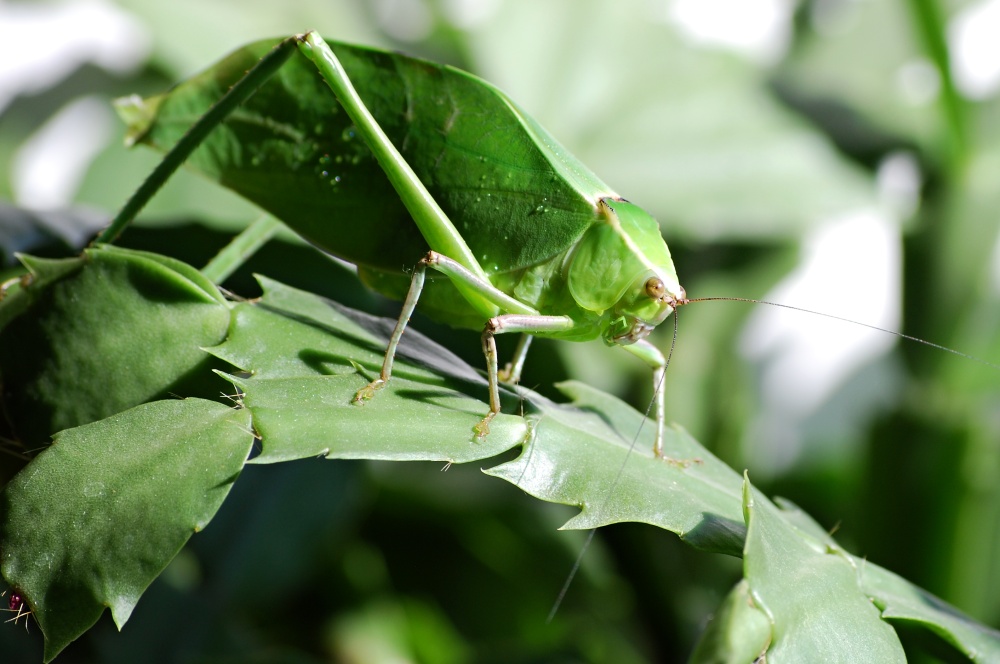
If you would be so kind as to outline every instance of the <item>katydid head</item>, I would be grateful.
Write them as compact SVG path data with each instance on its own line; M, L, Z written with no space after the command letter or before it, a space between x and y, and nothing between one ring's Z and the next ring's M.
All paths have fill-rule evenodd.
M600 220L585 233L571 257L567 270L568 289L579 307L602 315L602 335L609 344L629 345L644 338L686 300L685 290L680 286L670 254L654 218L639 207L620 199L604 198L599 201Z
M627 345L645 338L679 306L686 301L685 290L677 283L669 291L662 277L655 274L642 278L639 287L631 289L619 300L606 332L606 338L610 343Z

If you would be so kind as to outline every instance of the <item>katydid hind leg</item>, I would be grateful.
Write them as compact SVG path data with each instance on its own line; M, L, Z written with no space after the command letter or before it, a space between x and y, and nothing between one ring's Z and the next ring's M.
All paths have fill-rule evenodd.
M483 333L483 349L487 362L490 402L490 410L484 419L473 428L477 437L483 437L489 434L489 423L500 411L498 362L494 335L503 333L520 332L529 335L536 333L564 331L572 327L574 323L569 317L543 315L499 290L487 281L483 280L456 261L431 250L415 267L408 292L400 315L389 341L379 377L357 392L353 401L357 403L371 399L390 379L398 345L418 302L426 280L426 269L431 268L442 273L454 282L463 284L502 310L515 309L518 313L502 314L489 319ZM527 349L527 342L523 342L515 356L513 363L519 374Z
M489 424L500 411L498 362L495 336L499 334L518 332L530 335L539 333L564 331L571 328L574 323L569 317L537 314L501 314L490 319L485 326L482 336L483 351L486 358L490 400L490 412L473 428L478 437L483 437L489 434ZM514 362L523 364L523 357L515 357ZM526 353L526 343L522 353Z
M362 403L372 398L378 390L382 389L390 380L396 352L403 333L415 309L425 283L427 264L426 260L421 260L414 269L411 279L410 286L399 317L389 340L379 377L358 391L353 399L353 403Z
M513 357L498 374L499 382L515 384L519 383L524 364L532 341L534 337L529 334L522 334L515 349Z

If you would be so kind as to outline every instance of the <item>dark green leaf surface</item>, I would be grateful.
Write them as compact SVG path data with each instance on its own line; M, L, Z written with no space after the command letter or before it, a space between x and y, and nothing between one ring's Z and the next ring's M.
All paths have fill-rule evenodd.
M622 521L648 522L675 532L695 547L739 556L744 552L746 529L741 503L741 478L678 427L668 428L664 447L671 458L692 463L680 466L652 458L653 425L628 405L590 386L573 381L558 386L572 400L569 405L556 404L523 390L531 430L527 435L515 401L507 402L490 437L470 444L469 429L486 409L484 389L473 399L453 390L453 386L484 383L477 373L446 350L408 330L397 371L389 388L363 407L348 403L365 381L352 363L360 364L374 377L381 364L385 336L393 323L348 310L313 295L262 278L265 295L256 305L238 305L231 338L211 352L255 375L238 381L264 447L259 463L324 454L346 458L419 459L466 461L487 458L527 440L519 458L484 472L508 480L539 499L577 506L583 510L564 527L585 529ZM768 503L764 528L754 541L755 567L765 549L776 568L753 573L765 585L764 596L783 598L788 568L818 572L822 578L814 589L802 585L803 594L786 609L796 620L806 608L833 606L834 618L863 618L859 633L872 632L876 641L895 636L871 604L883 606L890 596L898 607L904 598L925 597L921 590L901 580L889 596L874 582L860 587L856 570L868 570L874 580L896 578L875 565L847 555L814 520L786 500L779 511ZM928 624L943 624L962 652L1000 654L1000 641L989 631L941 603L923 604ZM718 635L713 647L745 652L761 645L760 612L739 606L729 631ZM825 604L813 592L835 594L842 605ZM846 635L855 627L830 621L830 629ZM797 633L788 648L813 647ZM822 553L824 546L837 554Z
M972 619L926 591L884 568L869 561L846 553L827 532L806 513L787 500L777 499L776 503L781 507L781 515L796 528L840 555L848 558L857 571L860 588L882 612L883 618L890 621L905 621L919 624L936 633L974 661L1000 661L1000 633Z
M97 621L104 608L110 606L116 625L123 626L140 596L194 532L205 527L227 495L250 450L249 413L214 402L190 399L151 402L103 420L57 434L53 444L10 482L0 496L0 539L3 578L24 595L46 638L45 655L47 661Z
M1000 632L973 620L934 596L884 568L856 559L855 563L860 571L860 582L864 590L882 611L883 619L917 624L937 634L975 662L1000 662Z
M409 330L403 338L401 357L389 386L364 405L351 404L352 397L381 367L387 321L350 313L321 298L263 279L265 294L257 304L237 305L229 339L210 351L252 375L234 378L261 440L262 451L256 463L323 455L351 458L414 459L468 461L491 457L527 440L520 458L486 472L509 480L538 498L583 507L583 512L566 525L570 528L588 528L620 521L641 521L669 528L699 547L740 555L744 534L739 477L678 428L667 430L666 450L673 458L693 461L686 468L652 458L653 426L629 406L579 382L562 385L563 391L575 401L569 406L555 404L524 390L524 408L533 424L529 433L525 420L512 414L521 407L516 399L508 399L485 440L474 440L471 429L487 411L485 382L462 361ZM630 453L631 440L641 428L642 435Z
M262 278L265 294L258 302L234 304L227 340L209 351L245 372L230 377L240 390L244 410L198 400L154 402L64 434L9 484L4 495L4 578L25 594L45 633L50 656L95 622L106 605L121 625L141 593L188 537L211 517L246 458L251 428L262 440L258 464L315 456L409 460L470 461L489 458L522 444L520 457L485 472L506 479L540 499L577 506L583 510L564 527L587 528L623 521L646 522L671 530L698 548L746 557L747 580L755 608L740 587L729 597L720 620L704 638L704 658L737 657L760 650L771 638L769 657L787 661L819 648L860 657L861 650L892 658L899 643L875 607L883 608L885 617L923 622L967 653L985 658L1000 652L997 636L879 568L846 555L812 519L790 506L779 511L757 495L743 512L740 478L677 426L667 430L666 453L680 464L652 458L653 425L627 405L587 385L571 382L559 386L573 403L560 406L526 390L508 396L488 438L474 439L472 427L486 411L484 379L458 358L411 330L405 337L391 385L363 406L350 403L356 390L379 371L389 321L354 312L311 294ZM121 523L143 523L151 534L141 542Z
M893 628L881 619L878 610L861 589L853 561L837 552L828 552L821 542L813 540L783 519L780 511L764 498L746 480L744 491L748 530L744 555L745 576L756 604L769 615L773 623L773 641L767 652L767 661L776 663L813 661L854 663L867 662L881 664L907 661Z
M357 314L352 320L336 304L264 279L265 295L257 304L237 305L229 338L211 352L253 375L248 378L231 378L244 395L242 401L252 415L254 429L261 439L262 451L253 461L264 463L316 456L405 460L437 460L463 462L492 457L520 443L528 431L523 419L509 413L516 412L517 400L507 400L504 411L491 422L491 435L478 440L472 430L487 412L485 381L456 357L409 329L403 339L399 361L389 385L366 404L351 403L356 392L379 374L386 342L376 334L387 322ZM434 367L436 371L413 364L413 359Z
M160 255L99 246L74 259L44 260L25 256L21 258L33 276L31 285L12 292L2 303L4 327L0 333L0 371L3 377L4 410L17 437L30 448L46 443L53 432L100 419L171 392L188 395L211 393L211 387L201 387L210 376L210 359L200 348L222 341L230 321L229 306L215 287L189 265Z

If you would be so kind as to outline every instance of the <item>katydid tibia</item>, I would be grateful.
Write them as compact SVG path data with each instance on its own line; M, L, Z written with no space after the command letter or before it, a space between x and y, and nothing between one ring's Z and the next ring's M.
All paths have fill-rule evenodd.
M266 49L261 43L245 48L162 98L131 103L132 136L171 151L163 177L192 151L212 127L239 135L238 145L257 147L253 156L215 147L192 152L190 161L273 214L320 248L357 265L362 279L377 290L404 300L403 311L388 346L380 376L358 392L356 400L370 399L390 378L397 343L418 301L427 314L451 325L483 329L490 402L488 414L474 428L476 436L488 435L490 420L500 411L496 335L514 332L577 341L599 339L630 351L652 368L656 407L655 455L663 458L664 403L659 385L666 363L663 353L645 338L686 299L658 224L648 213L617 195L499 90L464 72L398 55L335 43L332 48L314 32L283 41L244 77ZM288 95L288 114L307 114L286 126L279 119L255 115L254 98ZM281 179L304 168L313 169L316 196L286 198ZM206 114L182 140L190 122L171 121L176 108ZM528 344L522 343L503 378L516 383ZM101 240L111 239L139 206L130 203ZM198 107L206 89L228 94L211 109ZM447 276L447 280L424 280L428 267ZM302 125L316 128L310 136L291 129Z

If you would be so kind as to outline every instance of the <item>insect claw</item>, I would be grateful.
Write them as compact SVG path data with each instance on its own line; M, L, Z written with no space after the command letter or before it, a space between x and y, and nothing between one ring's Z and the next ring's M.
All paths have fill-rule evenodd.
M497 413L490 411L478 424L473 427L473 430L477 438L483 438L489 435L490 431L489 424Z
M693 465L700 465L704 463L701 458L684 459L677 459L667 456L660 450L654 450L654 455L657 459L680 469L685 469Z
M362 403L373 398L376 392L381 389L386 385L386 381L380 378L373 381L358 391L352 400L352 403Z

